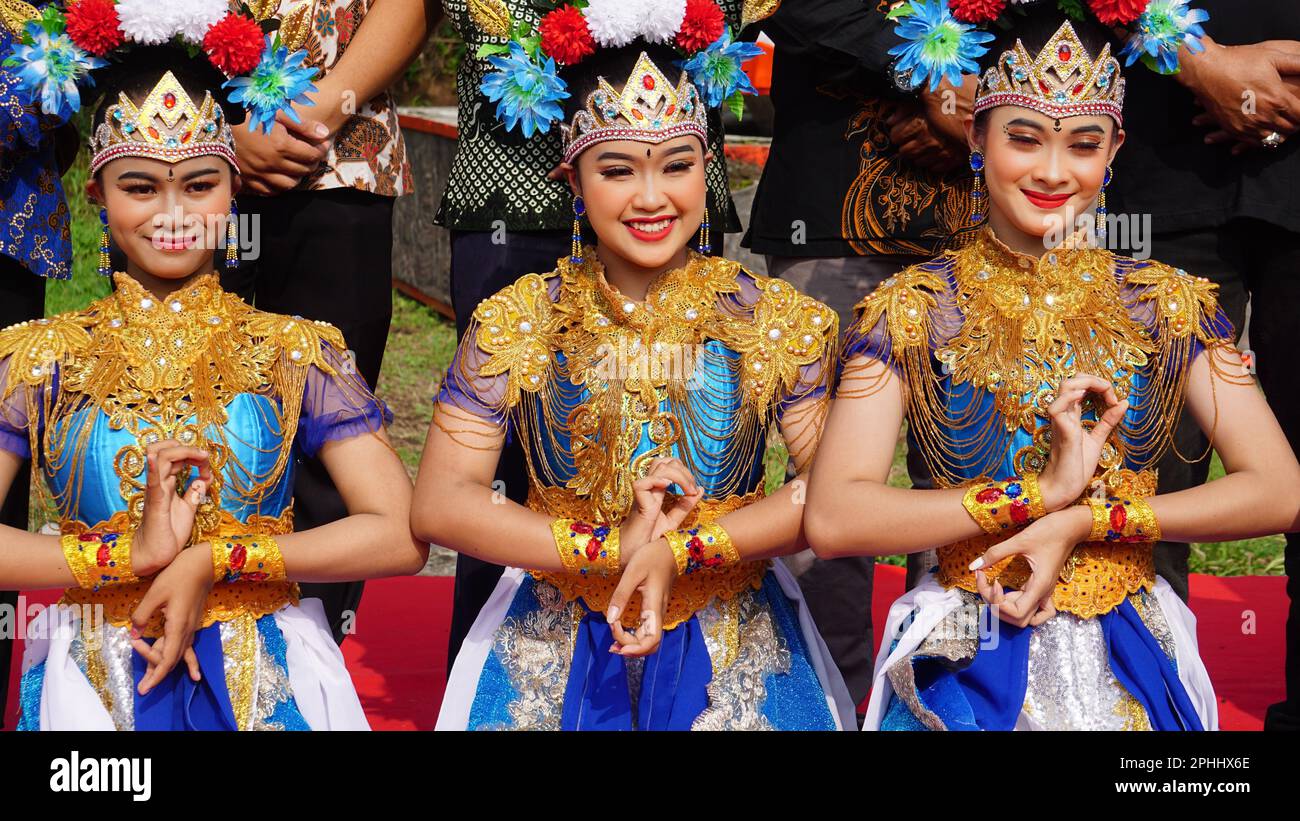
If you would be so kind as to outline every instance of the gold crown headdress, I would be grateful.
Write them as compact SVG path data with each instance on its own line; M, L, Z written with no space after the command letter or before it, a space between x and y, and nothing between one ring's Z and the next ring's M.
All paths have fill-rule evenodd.
M167 71L138 108L124 93L119 93L119 102L106 109L104 121L98 124L90 140L90 147L93 154L90 171L92 175L107 162L123 156L143 157L173 163L199 156L214 155L222 157L238 170L233 135L220 107L206 91L202 103L196 106L172 72Z
M1125 82L1121 76L1119 61L1111 55L1109 43L1093 61L1067 19L1036 57L1029 54L1022 41L1017 40L1014 48L1003 53L995 66L985 72L980 82L974 107L975 113L1003 105L1016 105L1034 110L1056 119L1082 115L1108 115L1121 125Z
M588 96L585 109L576 113L570 126L561 126L565 151L564 161L570 163L584 150L597 143L613 140L632 140L657 144L680 136L695 135L707 144L707 110L700 101L698 91L685 72L675 87L643 51L620 93L603 77L599 77L597 89Z

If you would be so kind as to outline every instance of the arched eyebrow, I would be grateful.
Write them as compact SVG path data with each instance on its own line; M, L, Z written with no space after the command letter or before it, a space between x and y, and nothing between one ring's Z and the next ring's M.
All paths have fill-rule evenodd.
M1006 123L1007 127L1014 126L1018 126L1030 128L1041 132L1045 132L1045 128L1039 122L1024 118L1016 118Z
M159 178L146 172L137 170L124 172L118 176L117 180L120 181L131 179L138 179L153 183L159 182ZM199 177L217 173L220 171L215 167L206 167L208 168L197 169L183 176L181 181L189 181Z
M671 156L682 153L694 153L696 148L695 143L687 143L671 149L665 153L665 157Z
M1089 124L1072 129L1071 133L1074 134L1095 133L1105 135L1106 131L1102 126L1094 124Z

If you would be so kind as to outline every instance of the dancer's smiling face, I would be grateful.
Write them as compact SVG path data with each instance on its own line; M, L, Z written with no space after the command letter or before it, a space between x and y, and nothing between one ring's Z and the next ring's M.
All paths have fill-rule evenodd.
M972 147L983 152L985 160L984 174L990 207L990 221L996 229L1006 225L1028 236L1042 237L1065 226L1070 234L1078 217L1093 207L1105 178L1106 170L1126 136L1113 119L1103 115L1075 116L1058 120L1024 107L1006 105L993 108L968 129Z
M604 253L614 253L639 269L656 270L676 264L704 221L707 191L705 169L711 157L697 137L684 136L655 145L628 140L609 141L596 144L577 157L573 167L566 168L571 186L583 198L589 220Z
M232 199L240 180L228 162L217 156L200 156L172 164L156 159L125 157L107 162L87 184L87 195L104 206L112 239L137 269L161 279L179 279L211 270L214 251L223 243Z

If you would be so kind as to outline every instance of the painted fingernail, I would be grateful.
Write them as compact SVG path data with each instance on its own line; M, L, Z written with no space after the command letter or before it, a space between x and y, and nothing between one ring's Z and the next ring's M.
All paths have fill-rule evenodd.
M972 571L978 570L983 567L985 563L983 556L977 558L970 564L968 569Z
M323 137L328 136L329 131L327 126L322 123L318 123L315 127L315 132L318 137Z
M606 615L607 623L614 623L618 618L621 611L619 607L611 605L608 609Z

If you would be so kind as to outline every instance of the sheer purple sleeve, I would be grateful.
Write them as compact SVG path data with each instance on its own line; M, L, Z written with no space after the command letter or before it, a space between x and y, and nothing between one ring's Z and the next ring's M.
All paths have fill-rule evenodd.
M507 416L507 372L485 377L481 372L491 356L477 344L478 323L472 320L457 348L453 358L444 375L434 402L448 408L453 408L499 428L505 428Z
M315 456L326 442L340 440L377 431L391 423L394 417L386 404L375 396L358 373L351 359L341 354L327 343L322 342L323 355L333 374L315 366L309 369L305 386L298 435L298 447L303 454L309 457Z
M907 380L910 371L919 372L929 363L933 352L947 345L961 328L963 316L957 302L951 262L946 256L912 267L888 279L861 300L855 308L855 319L846 330L840 361L839 380L843 384L846 364L858 358L884 363L898 377Z
M12 363L8 357L0 361L0 386L3 386L3 399L0 399L0 449L13 453L25 459L31 456L28 428L29 422L26 397L27 385L20 383L11 387L9 383L9 369Z
M442 379L439 390L433 401L440 413L435 414L435 422L453 438L472 433L473 437L462 439L462 444L479 445L476 438L504 431L508 426L511 406L510 373L513 367L498 363L489 369L493 355L479 345L481 323L476 315L470 322L459 342L457 350ZM545 281L549 300L557 301L562 281L560 277L554 276ZM443 424L439 419L444 416L459 420L458 424ZM475 423L481 423L494 431L483 429Z

